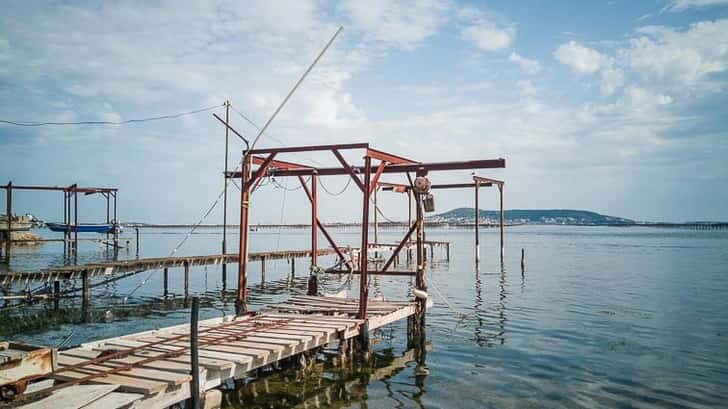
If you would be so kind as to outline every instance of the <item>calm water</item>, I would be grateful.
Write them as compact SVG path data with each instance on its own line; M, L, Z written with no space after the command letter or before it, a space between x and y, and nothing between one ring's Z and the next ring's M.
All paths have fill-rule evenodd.
M497 230L482 231L481 269L475 268L472 230L429 230L428 239L453 242L451 262L436 262L426 274L435 302L427 317L428 348L421 366L406 347L404 322L378 332L373 363L341 369L322 364L306 375L291 370L270 374L226 395L228 405L239 407L363 407L375 408L408 407L444 408L455 407L724 407L728 394L728 232L714 232L627 228L534 227L522 226L507 230L505 262L502 267L497 257ZM161 298L161 274L155 272L96 287L92 292L92 309L83 325L78 300L65 301L58 312L49 303L4 308L0 314L0 337L50 345L66 345L184 322L188 319L182 288L182 272L171 270L171 297ZM284 261L268 263L267 282L261 286L258 263L253 265L250 281L254 309L304 290L308 261L298 260L295 279L289 278L290 266ZM233 312L233 293L222 293L219 267L192 269L191 293L203 295L205 318ZM15 271L62 263L61 244L51 243L38 248L16 251L11 266ZM308 247L306 231L253 232L253 250ZM185 230L143 230L141 256L166 256L185 235ZM192 235L177 254L218 253L221 232L211 228ZM378 279L372 292L391 299L407 297L408 277ZM83 243L79 260L91 260L110 256L95 244ZM335 231L338 242L356 245L357 231ZM394 242L403 232L384 232L382 241ZM520 248L526 249L526 269L520 272ZM324 284L330 290L343 284L334 277ZM123 249L120 257L134 257L133 247L128 255Z

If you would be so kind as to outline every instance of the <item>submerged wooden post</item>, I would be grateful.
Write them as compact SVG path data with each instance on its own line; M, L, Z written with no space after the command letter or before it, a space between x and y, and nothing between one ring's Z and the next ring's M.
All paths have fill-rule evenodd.
M525 250L526 249L522 248L521 257L521 267L522 273L524 272L525 268Z
M263 285L265 281L266 265L266 258L265 256L261 256L261 285Z
M184 288L185 298L188 294L189 288L189 263L188 261L184 261Z
M60 281L56 280L53 284L54 298L54 307L57 309L59 306L60 296L61 298L60 289Z
M192 298L192 305L190 329L190 344L191 366L191 371L192 381L190 385L190 402L193 409L200 409L200 377L199 362L198 339L199 304L199 297L196 296Z
M503 183L498 184L500 203L500 257L502 263L504 254L504 217L503 194Z
M475 190L474 188L475 193L475 259L476 263L480 263L480 248L479 225L479 181L475 180Z

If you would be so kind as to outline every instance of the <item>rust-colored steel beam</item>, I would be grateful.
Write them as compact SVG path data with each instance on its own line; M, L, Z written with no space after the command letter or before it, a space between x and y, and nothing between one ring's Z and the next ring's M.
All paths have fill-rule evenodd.
M408 243L411 236L416 229L416 225L412 225L409 230L393 252L390 257L381 270L382 272L386 272L391 264L392 264L405 244Z
M387 162L383 161L381 161L378 166L375 174L369 186L368 195L371 196L372 192L374 192L377 186L378 181L384 169L387 165Z
M312 168L309 166L292 162L277 160L273 160L270 162L270 166L279 169L301 169ZM258 156L253 156L252 159L253 164L259 165L265 162L266 158Z
M253 184L259 180L265 173L268 168L276 155L275 151L269 155L259 166L255 173L251 176L250 180L243 184L243 189L249 190Z
M248 216L249 212L250 191L247 178L250 173L250 157L244 156L242 170L245 177L242 182L240 207L239 248L238 275L236 302L236 313L241 314L246 311L247 293L247 271L249 220Z
M343 167L345 171L349 174L359 188L363 193L365 190L365 186L361 181L352 168L341 154L337 149L332 149L332 152Z
M370 148L368 148L365 156L382 161L394 164L413 164L418 162L399 156L378 150Z
M86 187L80 187L72 188L74 187L52 186L40 186L18 185L12 185L12 190L27 190L50 191L63 191L67 192L72 191L82 193L105 193L114 192L118 191L118 188L108 188ZM0 189L7 189L7 186L0 186Z
M475 183L460 183L458 184L435 184L431 185L431 189L435 190L442 189L475 188ZM411 188L405 185L396 184L388 183L381 183L380 181L379 186L382 186L382 190L387 191L392 191L400 193L404 193ZM493 183L485 182L480 184L480 186L493 186Z
M390 271L384 271L378 270L376 271L367 271L366 275L372 275L395 276L415 276L417 272L411 271L396 270ZM327 270L328 273L339 274L349 274L350 272L347 270L334 269L336 270ZM361 274L361 271L357 270L352 270L350 274Z
M502 185L504 184L504 181L499 180L485 177L477 176L473 176L473 180L477 182L480 182L480 186Z
M255 149L249 151L249 154L278 153L303 152L318 151L322 151L336 149L368 149L369 145L368 143L353 143L349 144L337 144L315 145L291 147L279 147Z
M346 260L343 254L340 250L338 246L328 232L323 224L319 219L316 212L314 220L317 227L324 235L324 236L331 246L335 251L340 260ZM309 189L303 177L299 176L299 180L304 191L313 207L314 205L315 198L313 193ZM312 222L312 230L314 230L313 225L313 219Z
M370 185L371 169L371 158L366 156L364 170L364 179L363 183L365 188L363 195L362 222L361 244L360 249L361 249L359 258L361 275L360 276L360 286L358 319L367 319L368 287L367 271L368 267L368 256L367 252L368 246L369 212L370 193L369 189Z
M442 162L411 164L389 165L384 168L383 173L387 174L394 173L403 173L414 172L422 174L432 171L468 170L481 169L505 168L505 159L499 159L476 160L464 161ZM349 169L344 167L326 168L316 168L281 170L276 169L276 176L307 176L315 174L322 176L343 175L361 173L365 170L362 166L353 166ZM241 172L229 172L230 177L241 178Z

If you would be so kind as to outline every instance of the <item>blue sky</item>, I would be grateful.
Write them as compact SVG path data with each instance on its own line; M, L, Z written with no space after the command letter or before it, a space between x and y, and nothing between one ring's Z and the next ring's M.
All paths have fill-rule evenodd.
M506 179L506 208L581 208L642 220L728 219L728 151L726 117L728 74L728 0L565 2L350 1L335 3L302 0L273 2L6 2L0 20L0 119L35 121L119 120L173 113L221 104L228 98L235 108L258 123L264 123L306 67L340 24L344 31L262 139L261 146L369 141L373 146L423 161L506 157L508 168L478 173ZM120 220L187 224L197 221L222 190L223 129L207 112L172 120L121 126L16 127L0 124L0 183L118 186ZM308 205L301 190L288 191L272 183L254 194L253 219L260 222L299 222L307 219ZM338 196L324 195L320 206L324 221L357 220L361 203L353 188ZM17 193L15 210L30 211L50 220L61 219L61 194ZM437 210L472 205L472 192L438 193ZM384 214L397 220L406 216L405 200L391 194L381 194ZM82 198L85 221L96 221L105 210L102 200ZM461 182L469 179L469 171L433 175L436 182ZM256 131L234 112L232 125L250 137ZM346 185L345 178L323 178L323 184L334 193ZM288 159L334 164L328 156L306 155ZM495 192L483 192L482 207L494 208L498 201ZM232 167L239 159L241 143L231 140ZM237 189L231 188L231 208L237 209ZM223 216L217 207L208 221L219 222ZM295 180L278 180L281 187L295 188Z

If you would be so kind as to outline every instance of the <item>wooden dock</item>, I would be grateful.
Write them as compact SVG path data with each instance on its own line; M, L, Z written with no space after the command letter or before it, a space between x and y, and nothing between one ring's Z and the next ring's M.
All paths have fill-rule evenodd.
M294 357L305 360L306 353L333 342L338 343L340 350L347 351L349 342L363 331L372 330L416 314L417 304L413 301L369 301L367 320L357 319L358 300L313 296L294 296L284 303L271 306L256 314L211 319L200 322L198 343L200 392L205 396L215 397L212 391L229 379L239 379L250 375L252 371L271 365L275 366L287 358ZM47 384L45 390L29 385L29 390L36 390L35 398L42 398L20 407L32 409L55 408L61 398L66 408L156 408L167 407L190 398L191 382L190 326L186 324L88 343L78 347L58 353L58 369L48 377L55 381L54 385Z
M199 266L229 264L238 262L239 257L238 253L230 254L220 254L196 256L182 256L151 258L144 258L97 263L82 264L53 267L35 271L9 272L0 272L0 285L23 284L30 282L49 282L80 278L108 277L113 275L158 269L179 268L187 268ZM249 253L249 261L258 261L263 264L270 260L291 260L299 258L311 258L312 250L282 250L280 251L257 252ZM424 241L424 246L430 248L430 256L434 256L434 248L446 248L449 259L449 243L437 241ZM391 251L396 248L397 244L381 244L371 243L368 248L369 252L384 251ZM336 249L331 248L317 249L317 256L337 255ZM353 253L358 255L359 249L340 247L339 251L344 254ZM414 243L404 248L409 251L413 251Z

